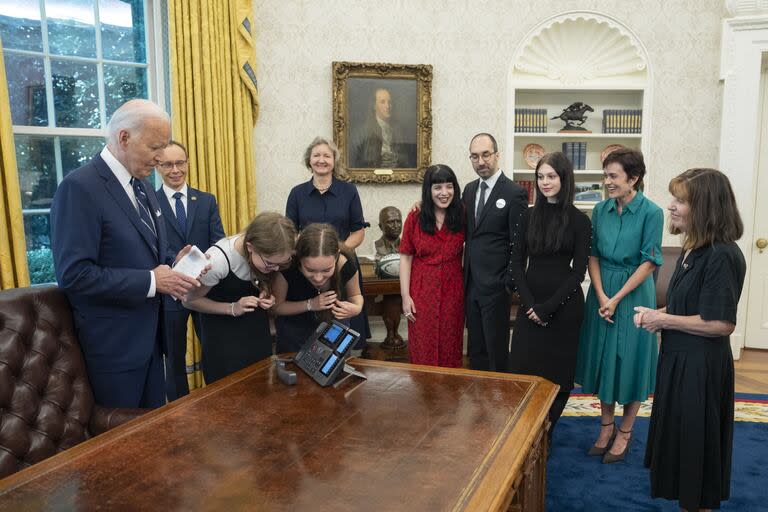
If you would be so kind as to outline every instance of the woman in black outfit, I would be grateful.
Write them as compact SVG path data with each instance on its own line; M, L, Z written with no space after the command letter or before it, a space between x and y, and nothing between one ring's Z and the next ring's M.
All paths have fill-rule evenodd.
M509 367L511 372L541 376L559 385L560 390L549 412L551 424L550 436L567 402L573 383L580 328L583 316L584 298L580 284L585 276L591 241L591 224L589 218L574 206L574 175L572 165L562 152L554 152L543 156L536 166L536 198L534 206L523 212L517 237L513 240L507 282L508 289L517 291L521 301L513 332Z
M656 310L636 306L634 324L651 332L662 332L662 338L645 461L650 470L652 496L678 500L681 508L689 511L719 508L721 501L729 498L734 414L734 371L729 336L735 329L738 304L746 272L745 259L735 242L743 235L743 226L730 183L725 175L715 169L690 169L673 179L668 188L673 197L670 207L670 233L683 235L683 247L668 288L666 308Z

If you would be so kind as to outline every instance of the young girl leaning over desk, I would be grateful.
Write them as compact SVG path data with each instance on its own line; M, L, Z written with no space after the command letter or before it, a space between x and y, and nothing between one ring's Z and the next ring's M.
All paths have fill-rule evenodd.
M358 270L353 257L343 247L333 226L326 224L311 224L303 229L297 241L293 266L274 277L273 290L276 302L273 310L277 315L277 353L297 352L310 336L321 321L337 320L348 325L348 319L361 313L364 302L358 279Z

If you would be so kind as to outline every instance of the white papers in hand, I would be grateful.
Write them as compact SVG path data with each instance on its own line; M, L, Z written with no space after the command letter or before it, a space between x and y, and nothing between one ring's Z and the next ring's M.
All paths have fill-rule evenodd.
M193 245L188 253L177 262L173 269L175 271L196 279L207 265L207 259L203 252L200 251L198 247Z

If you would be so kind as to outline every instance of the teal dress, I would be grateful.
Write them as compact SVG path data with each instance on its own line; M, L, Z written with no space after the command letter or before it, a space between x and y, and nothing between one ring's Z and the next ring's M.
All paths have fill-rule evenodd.
M653 392L658 353L656 334L634 327L633 316L636 305L656 309L655 286L651 275L621 300L615 310L612 325L598 315L599 303L594 288L590 286L586 299L584 320L581 328L575 375L575 380L582 385L584 392L597 395L602 402L625 404L635 401L644 401ZM608 297L615 295L640 265L648 261L658 266L662 264L661 246L663 226L663 211L638 191L634 199L618 213L615 199L609 199L596 205L592 215L593 237L591 255L599 259L603 290Z

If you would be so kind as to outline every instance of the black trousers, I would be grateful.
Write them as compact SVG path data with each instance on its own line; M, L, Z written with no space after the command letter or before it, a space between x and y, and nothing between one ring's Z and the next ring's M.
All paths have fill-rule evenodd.
M511 303L511 297L505 290L492 295L482 295L470 281L466 294L465 307L468 335L468 352L471 369L506 372L508 368L510 328L509 324Z
M187 324L188 319L191 313L196 333L200 336L200 325L199 314L186 309L178 310L171 310L165 309L164 320L166 332L166 352L165 356L166 396L169 402L189 394L189 389L186 368Z

